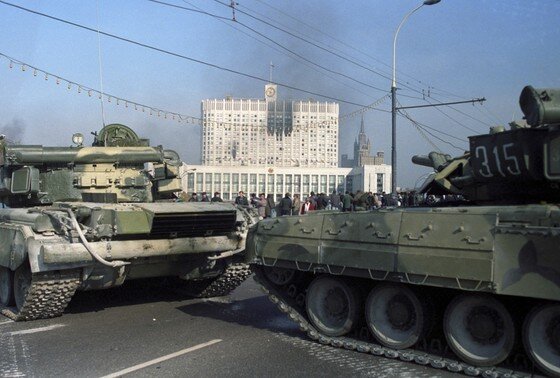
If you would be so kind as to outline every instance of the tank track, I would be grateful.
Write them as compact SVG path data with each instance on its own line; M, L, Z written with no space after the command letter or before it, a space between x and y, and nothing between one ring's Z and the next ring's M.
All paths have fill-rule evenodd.
M229 294L244 282L252 272L248 264L241 263L237 263L228 266L222 274L217 277L207 286L200 292L195 294L196 297L205 298L224 296Z
M80 271L71 271L73 272L56 273L50 272L33 274L29 289L22 307L19 311L15 308L11 307L0 308L0 313L15 321L25 321L50 318L61 316L80 284Z
M323 334L312 325L307 319L304 306L305 300L305 291L299 290L295 284L279 287L270 282L258 266L254 266L253 270L255 274L254 279L272 303L276 304L280 311L284 313L299 326L300 330L306 333L309 338L321 344L371 354L418 364L438 369L445 369L451 372L465 374L469 376L480 376L488 378L534 377L534 374L498 367L477 367L469 365L463 362L420 350L414 350L410 349L400 350L391 349L375 343L347 337L332 337ZM365 338L364 331L367 335L370 331L365 328L359 331L359 338Z

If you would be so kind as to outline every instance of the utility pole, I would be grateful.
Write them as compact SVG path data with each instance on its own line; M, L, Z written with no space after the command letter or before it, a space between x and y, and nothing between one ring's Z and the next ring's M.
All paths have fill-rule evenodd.
M440 2L440 0L424 0L423 3L416 7L405 15L398 26L393 39L393 54L392 77L391 93L392 103L392 136L391 159L391 191L392 195L396 195L397 181L397 167L396 136L396 114L397 110L396 103L396 46L397 38L400 30L409 17L424 6L434 5Z
M230 6L232 9L232 19L235 23L236 19L235 10L236 5L240 5L234 0L231 0L230 5Z

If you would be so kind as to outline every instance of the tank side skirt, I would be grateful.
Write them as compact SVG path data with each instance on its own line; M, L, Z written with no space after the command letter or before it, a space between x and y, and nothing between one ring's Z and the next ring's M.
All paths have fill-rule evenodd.
M276 259L271 259L263 257L259 257L250 263L270 267L277 267L289 269L294 269L303 272L324 273L376 280L377 281L387 281L417 285L423 285L471 291L488 292L494 292L493 284L489 281L462 279L455 277L447 277L406 273L382 270L357 268L334 265L320 264L313 264Z

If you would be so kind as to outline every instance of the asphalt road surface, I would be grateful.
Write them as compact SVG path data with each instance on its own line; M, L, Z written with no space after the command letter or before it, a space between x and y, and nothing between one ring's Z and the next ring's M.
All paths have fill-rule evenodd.
M119 288L104 291L78 292L62 317L46 320L15 323L0 315L0 377L101 377L108 376L155 377L297 377L351 376L356 377L452 377L451 373L390 359L324 346L311 341L267 299L251 278L228 297L209 299L187 299L177 290L170 292L160 285L149 282L130 282Z

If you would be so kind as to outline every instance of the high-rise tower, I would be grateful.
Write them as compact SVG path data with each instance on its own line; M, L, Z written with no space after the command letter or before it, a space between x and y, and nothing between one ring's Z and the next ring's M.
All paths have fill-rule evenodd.
M278 101L277 85L268 83L265 87L264 99L236 99L232 98L203 100L201 108L203 121L202 134L202 165L223 166L240 166L317 167L338 167L338 127L339 105L333 102L322 102L310 100L290 101Z

